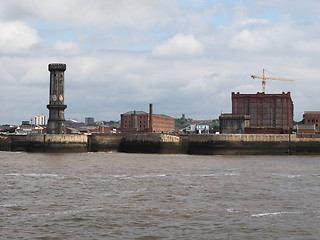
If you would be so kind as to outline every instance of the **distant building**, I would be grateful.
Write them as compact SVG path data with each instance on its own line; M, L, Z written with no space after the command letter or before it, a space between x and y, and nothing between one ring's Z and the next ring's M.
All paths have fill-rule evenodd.
M285 132L290 132L293 127L293 102L291 98L290 92L286 93L278 94L265 94L264 92L260 93L252 94L241 94L232 92L232 115L250 115L250 127L257 128L257 127L264 128L270 128L281 129Z
M94 123L94 118L92 117L86 117L85 120L85 125L89 125Z
M181 133L192 134L209 134L209 125L191 124L193 125L190 125L180 130Z
M15 131L15 134L18 135L38 134L42 134L46 133L46 128L43 127L38 125L30 124L24 124L19 126L18 126Z
M44 115L37 115L39 116L35 116L35 125L38 125L43 126L47 124L47 119L45 118L48 118Z
M225 134L241 134L245 133L245 129L249 127L250 127L250 116L248 115L241 115L225 114L221 114L219 118L220 124L220 133Z
M121 127L118 131L125 132L148 132L165 133L169 132L175 128L175 122L174 118L168 116L163 114L153 114L153 106L151 103L149 106L149 113L142 111L131 111L121 114Z
M320 111L305 111L303 116L304 124L305 125L314 125L315 127L315 132L320 132L319 130L320 126Z

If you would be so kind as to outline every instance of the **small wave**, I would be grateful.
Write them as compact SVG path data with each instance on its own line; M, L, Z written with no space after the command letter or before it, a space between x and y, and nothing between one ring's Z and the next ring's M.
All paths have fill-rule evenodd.
M299 174L280 174L272 173L272 175L280 177L289 178L299 178L302 176Z
M301 212L270 212L272 213L268 213L254 214L250 215L253 217L267 217L272 216L270 217L274 216L287 215L291 214L289 215L294 215L301 214Z
M231 208L228 208L227 211L228 212L233 213L237 213L241 211Z
M134 175L130 175L132 176L126 175L112 175L113 177L123 179L141 178L152 178L165 177L168 175L164 174L154 174L150 173L152 174L148 174Z
M27 208L24 207L16 204L2 204L4 205L0 205L0 206L4 208L8 208L16 211L22 210L26 210Z
M143 175L138 175L133 177L141 178L145 178L160 177L165 177L168 175L164 174L141 174Z
M80 213L89 212L101 211L104 209L102 208L90 208L86 209L75 209L63 211L54 212L50 212L37 214L33 214L30 216L37 218L43 216L49 216L66 215L72 215Z
M8 176L15 176L30 177L35 177L33 178L42 177L56 177L60 176L56 174L38 173L30 173L26 174L16 173L9 173L5 175Z

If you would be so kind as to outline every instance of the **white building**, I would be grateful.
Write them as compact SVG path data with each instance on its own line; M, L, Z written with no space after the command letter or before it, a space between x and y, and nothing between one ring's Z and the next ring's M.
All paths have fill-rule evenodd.
M35 125L39 125L42 126L47 124L47 117L44 115L39 115L35 117Z

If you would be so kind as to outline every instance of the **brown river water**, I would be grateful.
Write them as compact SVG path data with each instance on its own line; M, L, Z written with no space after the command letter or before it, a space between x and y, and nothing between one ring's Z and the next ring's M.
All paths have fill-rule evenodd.
M8 152L0 152L0 239L291 239L320 239L320 157L288 156L219 156L163 155L108 153L54 154L39 154Z

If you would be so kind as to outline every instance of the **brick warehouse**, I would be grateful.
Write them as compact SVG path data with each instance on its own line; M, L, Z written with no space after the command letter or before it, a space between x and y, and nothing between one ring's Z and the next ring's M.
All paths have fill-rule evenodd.
M250 127L271 128L280 128L286 131L293 128L293 102L291 98L290 92L286 93L282 92L282 94L266 94L263 92L259 92L255 94L241 94L232 92L232 115L250 115Z
M320 111L305 111L303 116L303 120L305 125L314 125L315 127L315 131L318 132L320 131Z
M153 106L151 103L149 106L149 113L142 111L131 111L121 114L121 129L118 129L122 132L146 132L167 133L175 129L175 119L171 117L167 116L163 114L153 114Z

